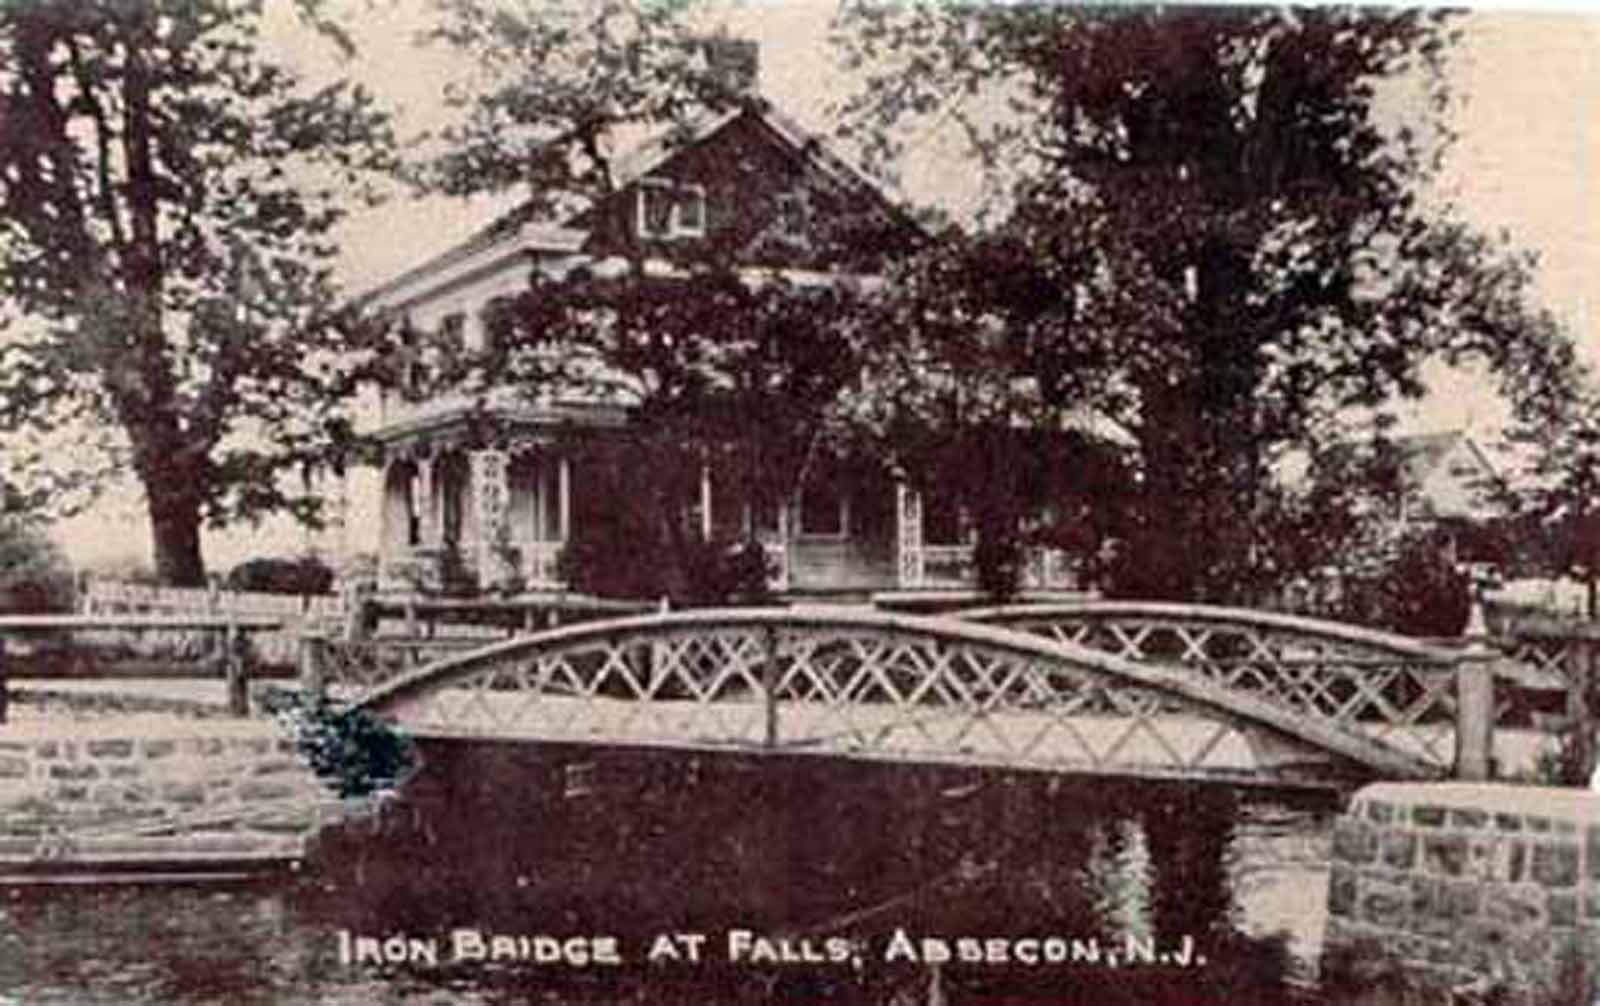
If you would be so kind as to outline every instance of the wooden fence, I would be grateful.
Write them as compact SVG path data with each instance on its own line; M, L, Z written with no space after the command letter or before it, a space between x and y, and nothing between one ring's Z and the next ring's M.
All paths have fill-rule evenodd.
M348 611L344 597L336 595L298 595L228 590L220 588L180 588L91 579L80 589L78 601L79 613L86 616L164 616L174 618L207 618L218 616L276 620L278 629L257 632L252 642L261 663L292 667L298 659L300 630L305 627L343 622Z
M109 635L114 643L124 636L175 637L185 650L191 641L201 640L203 645L180 658L176 654L162 661L164 676L177 671L191 677L220 677L226 680L229 712L239 717L249 714L248 685L255 658L251 637L277 632L283 627L278 620L235 616L63 615L38 615L30 616L0 616L0 725L6 722L9 704L9 679L15 675L12 664L36 664L42 657L36 650L42 639L66 647L67 655L75 659L105 647Z

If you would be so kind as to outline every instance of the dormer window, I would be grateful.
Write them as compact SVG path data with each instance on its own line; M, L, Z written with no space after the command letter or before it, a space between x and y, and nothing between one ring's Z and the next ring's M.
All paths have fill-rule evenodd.
M703 186L678 184L659 179L643 179L638 186L637 225L640 237L664 239L702 236L705 232L705 194Z

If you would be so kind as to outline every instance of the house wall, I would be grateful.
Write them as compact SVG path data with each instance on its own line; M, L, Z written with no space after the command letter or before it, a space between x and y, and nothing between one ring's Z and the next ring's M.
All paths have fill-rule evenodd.
M1492 476L1470 446L1462 439L1439 462L1418 487L1418 495L1424 501L1429 515L1436 517L1471 517L1483 515L1486 509L1479 499L1480 488L1478 481Z

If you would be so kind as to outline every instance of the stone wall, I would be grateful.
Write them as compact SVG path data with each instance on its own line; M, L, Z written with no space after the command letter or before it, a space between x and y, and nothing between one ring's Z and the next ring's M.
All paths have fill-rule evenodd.
M53 718L11 723L0 729L0 869L41 868L55 864L278 860L292 861L304 853L308 835L341 809L296 755L291 741L272 720L195 720L152 714L80 719Z
M1509 996L1511 1002L1589 1004L1600 963L1600 794L1538 787L1463 783L1382 783L1362 789L1334 827L1323 970L1324 984L1336 994L1396 984L1424 1002L1451 1002L1451 995Z

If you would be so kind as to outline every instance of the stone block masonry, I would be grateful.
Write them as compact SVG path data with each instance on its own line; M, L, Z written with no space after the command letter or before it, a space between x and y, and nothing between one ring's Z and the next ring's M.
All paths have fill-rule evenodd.
M46 718L9 724L0 731L0 871L91 864L131 867L137 864L298 860L305 853L308 837L344 811L296 754L291 740L273 720L200 720L161 715L123 715L103 718Z
M1360 790L1336 825L1333 837L1323 975L1328 988L1350 990L1396 982L1419 994L1421 1002L1451 1003L1452 989L1507 996L1506 1002L1546 1003L1589 1002L1600 976L1600 794L1567 789L1472 783L1381 783Z

